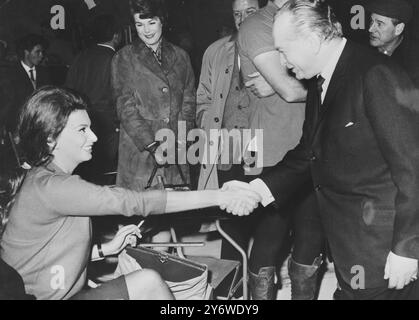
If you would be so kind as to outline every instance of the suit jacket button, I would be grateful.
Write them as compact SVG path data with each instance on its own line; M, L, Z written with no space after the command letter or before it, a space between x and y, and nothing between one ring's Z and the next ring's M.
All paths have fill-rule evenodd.
M170 120L169 118L166 118L162 120L167 124L169 124Z
M214 141L210 141L209 144L211 146L213 146L214 145Z
M119 133L121 131L119 130L121 129L117 128L116 127L115 132Z
M317 161L317 157L316 156L312 156L310 159L311 162L313 162Z
M167 87L163 87L165 88L162 88L162 92L164 93L168 93L169 89Z
M318 192L322 189L322 186L321 185L317 185L315 188L315 191Z
M221 120L217 117L213 120L217 123L221 122L219 121Z

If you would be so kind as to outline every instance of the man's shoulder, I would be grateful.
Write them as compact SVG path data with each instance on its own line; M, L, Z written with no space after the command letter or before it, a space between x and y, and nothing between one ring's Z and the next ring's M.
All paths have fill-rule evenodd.
M272 30L273 23L273 19L271 22L267 17L265 13L264 14L264 9L261 9L250 16L244 21L240 27L240 34L244 35L251 34L258 32L265 31L269 30L269 26Z
M247 18L243 23L240 28L238 37L238 41L240 53L242 55L248 56L252 60L257 56L262 53L271 51L275 51L274 41L272 35L273 19L267 19L267 15L263 8L257 12Z
M235 44L234 43L234 41L232 41L232 36L227 36L217 40L210 45L206 50L205 54L208 55L212 55L221 50L229 43Z
M100 45L93 45L86 49L82 54L90 56L90 55L95 56L113 56L115 53L116 52L109 47L102 46Z
M347 64L347 69L350 76L357 79L361 78L367 84L374 86L378 86L387 81L404 83L407 79L407 75L403 69L390 57L383 54L367 46L354 43L348 41L349 49L348 47L349 52Z
M224 37L217 40L211 44L208 48L209 49L216 49L225 46L228 42L234 43L234 42L231 35Z
M21 79L26 77L26 72L22 65L20 61L13 63L8 69L8 76L9 76L11 80L16 80L21 81Z
M344 55L347 50L347 55L346 62L349 66L349 70L353 73L355 72L362 73L366 73L372 69L378 66L389 67L393 67L394 63L392 62L390 57L380 53L372 48L348 40L347 46L343 54Z
M20 61L16 61L18 62L15 62L10 65L9 64L8 70L9 72L14 73L19 73L23 71L24 71L24 69Z

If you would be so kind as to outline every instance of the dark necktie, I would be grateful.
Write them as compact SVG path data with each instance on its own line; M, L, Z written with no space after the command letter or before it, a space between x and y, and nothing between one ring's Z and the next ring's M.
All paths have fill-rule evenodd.
M36 81L34 75L34 70L32 69L29 70L30 76L30 78L34 88L36 89Z
M322 104L322 97L323 89L323 85L325 81L325 80L320 74L317 78L317 88L319 100L319 108L321 108Z
M320 115L322 112L322 97L323 89L322 85L324 84L325 80L324 78L319 75L315 80L315 83L312 84L314 92L313 97L312 103L313 111L313 117L314 131L316 127L317 128L318 123L320 119Z

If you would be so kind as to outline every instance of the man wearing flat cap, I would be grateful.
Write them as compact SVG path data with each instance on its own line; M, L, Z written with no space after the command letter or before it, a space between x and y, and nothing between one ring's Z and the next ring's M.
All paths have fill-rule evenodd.
M405 69L410 76L416 87L419 88L419 66L418 59L419 49L418 44L414 45L413 41L410 41L406 28L411 20L413 15L413 8L410 3L405 0L372 0L365 6L371 14L369 33L371 46L377 48L382 53L390 56Z

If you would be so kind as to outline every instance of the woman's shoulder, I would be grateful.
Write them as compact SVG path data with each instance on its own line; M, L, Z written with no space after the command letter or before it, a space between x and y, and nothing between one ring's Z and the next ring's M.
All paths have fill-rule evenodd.
M130 43L124 46L119 50L116 53L114 57L114 59L122 58L126 57L130 57L134 55L139 53L143 48L143 43L138 39L137 39Z
M26 179L25 184L29 184L27 185L34 190L39 190L39 189L47 191L47 193L56 191L59 186L64 183L71 181L75 182L81 179L77 176L66 173L56 166L56 165L50 164L46 166L35 167L30 171Z
M132 44L128 44L123 47L116 52L115 57L122 56L124 56L132 53L133 48L133 44L131 43Z

